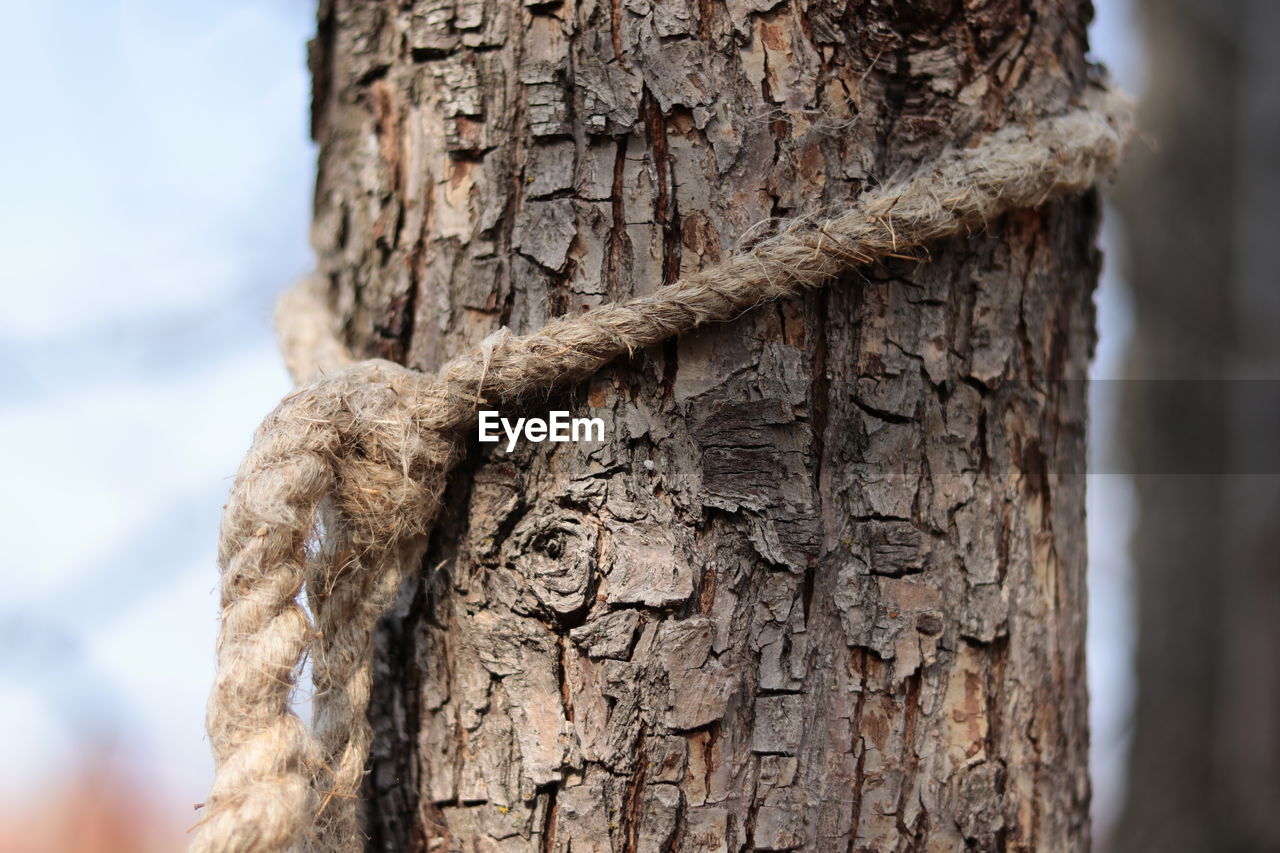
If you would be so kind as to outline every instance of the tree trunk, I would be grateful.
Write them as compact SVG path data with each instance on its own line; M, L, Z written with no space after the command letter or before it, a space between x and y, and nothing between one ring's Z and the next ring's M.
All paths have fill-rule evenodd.
M380 630L367 816L370 849L404 851L1085 850L1089 844L1084 631L1083 476L1085 401L1083 379L1092 343L1095 202L1090 196L1010 215L977 234L933 247L925 264L905 259L858 271L836 286L625 358L580 387L511 415L558 409L605 419L606 440L583 444L473 445L470 463L457 472L427 559ZM313 242L354 350L429 370L504 325L526 332L554 316L646 291L717 261L780 218L850 204L868 184L999 125L1063 107L1084 84L1088 2L870 3L439 0L405 2L322 2L314 50L314 133L321 146Z

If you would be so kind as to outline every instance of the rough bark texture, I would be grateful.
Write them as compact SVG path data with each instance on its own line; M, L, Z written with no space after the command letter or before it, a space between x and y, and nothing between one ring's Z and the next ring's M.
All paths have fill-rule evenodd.
M1044 379L1084 377L1092 339L1095 201L1086 197L1004 217L982 234L935 247L929 260L865 269L819 295L754 310L736 322L638 353L556 400L528 400L527 414L560 407L607 421L603 444L523 444L511 455L478 445L456 478L428 559L381 630L368 822L371 849L404 851L1085 850L1087 842L1083 477L1071 475L1084 457L1084 388ZM647 290L719 259L776 218L849 203L870 182L993 127L1066 104L1085 81L1086 2L855 3L444 0L323 2L313 56L316 136L321 145L314 239L353 347L429 370L502 325L527 331L555 315Z
M1147 0L1143 9L1151 59L1142 125L1158 145L1135 150L1119 190L1131 255L1127 270L1136 308L1130 374L1141 381L1128 383L1123 422L1136 478L1139 515L1133 542L1138 618L1137 689L1125 811L1110 848L1127 853L1154 851L1272 851L1280 849L1280 579L1277 569L1276 520L1280 497L1274 448L1280 416L1280 352L1275 331L1280 325L1280 246L1274 237L1280 186L1280 105L1275 97L1280 61L1274 47L1280 12L1271 0Z

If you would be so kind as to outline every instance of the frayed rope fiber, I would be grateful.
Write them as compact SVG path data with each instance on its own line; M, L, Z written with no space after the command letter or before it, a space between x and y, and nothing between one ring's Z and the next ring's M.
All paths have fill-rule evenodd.
M196 853L272 853L297 850L346 853L364 848L357 806L370 745L371 632L392 603L405 571L419 561L451 469L458 463L478 410L589 377L616 357L712 322L726 321L763 302L824 285L849 268L977 227L1011 209L1037 206L1056 194L1082 192L1117 165L1132 125L1130 100L1108 89L1090 88L1077 109L1024 126L1004 127L964 150L950 150L905 178L868 191L857 206L828 219L795 221L774 236L718 265L640 297L551 321L540 331L519 338L503 330L430 376L381 360L355 362L333 333L332 319L316 290L304 288L286 296L280 316L286 360L303 385L267 417L237 475L222 523L219 548L222 617L215 678L206 721L216 764L215 780L190 849ZM309 731L290 708L303 657L310 656L314 686L314 727Z

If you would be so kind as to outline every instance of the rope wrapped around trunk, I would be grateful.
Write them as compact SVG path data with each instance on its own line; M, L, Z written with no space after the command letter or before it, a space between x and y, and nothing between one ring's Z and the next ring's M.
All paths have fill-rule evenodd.
M1132 127L1132 104L1116 91L1094 87L1070 111L1023 126L1006 126L965 149L951 149L907 176L866 192L856 206L826 219L798 219L746 252L640 297L551 321L535 333L517 337L502 329L431 376L382 360L355 361L335 336L331 314L313 284L286 294L279 316L286 361L302 385L264 420L236 478L221 526L219 550L222 619L207 724L216 766L214 783L190 849L196 853L276 853L299 850L348 853L363 848L357 807L370 745L371 636L376 622L393 602L404 573L417 567L451 470L460 460L477 411L587 378L619 355L649 346L707 323L728 321L763 302L827 284L845 270L954 234L967 232L1012 209L1038 206L1055 195L1085 191L1117 165ZM314 726L309 731L290 707L302 660L309 654L314 684Z

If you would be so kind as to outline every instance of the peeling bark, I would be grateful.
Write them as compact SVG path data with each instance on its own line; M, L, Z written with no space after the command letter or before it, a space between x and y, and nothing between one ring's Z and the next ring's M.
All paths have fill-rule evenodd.
M511 455L478 443L454 482L427 560L380 631L368 816L371 849L405 851L1084 850L1087 846L1083 479L1075 474L1083 457L1085 408L1083 379L1093 338L1095 200L1087 197L1008 215L981 233L933 247L927 263L899 260L853 273L837 286L641 352L551 400L528 400L528 415L556 408L606 420L604 443L522 445ZM316 139L322 144L313 240L354 349L429 370L503 325L529 331L553 316L642 292L716 262L781 218L851 203L865 186L993 127L1065 105L1084 83L1087 2L870 3L433 0L405 2L324 2L313 52Z

